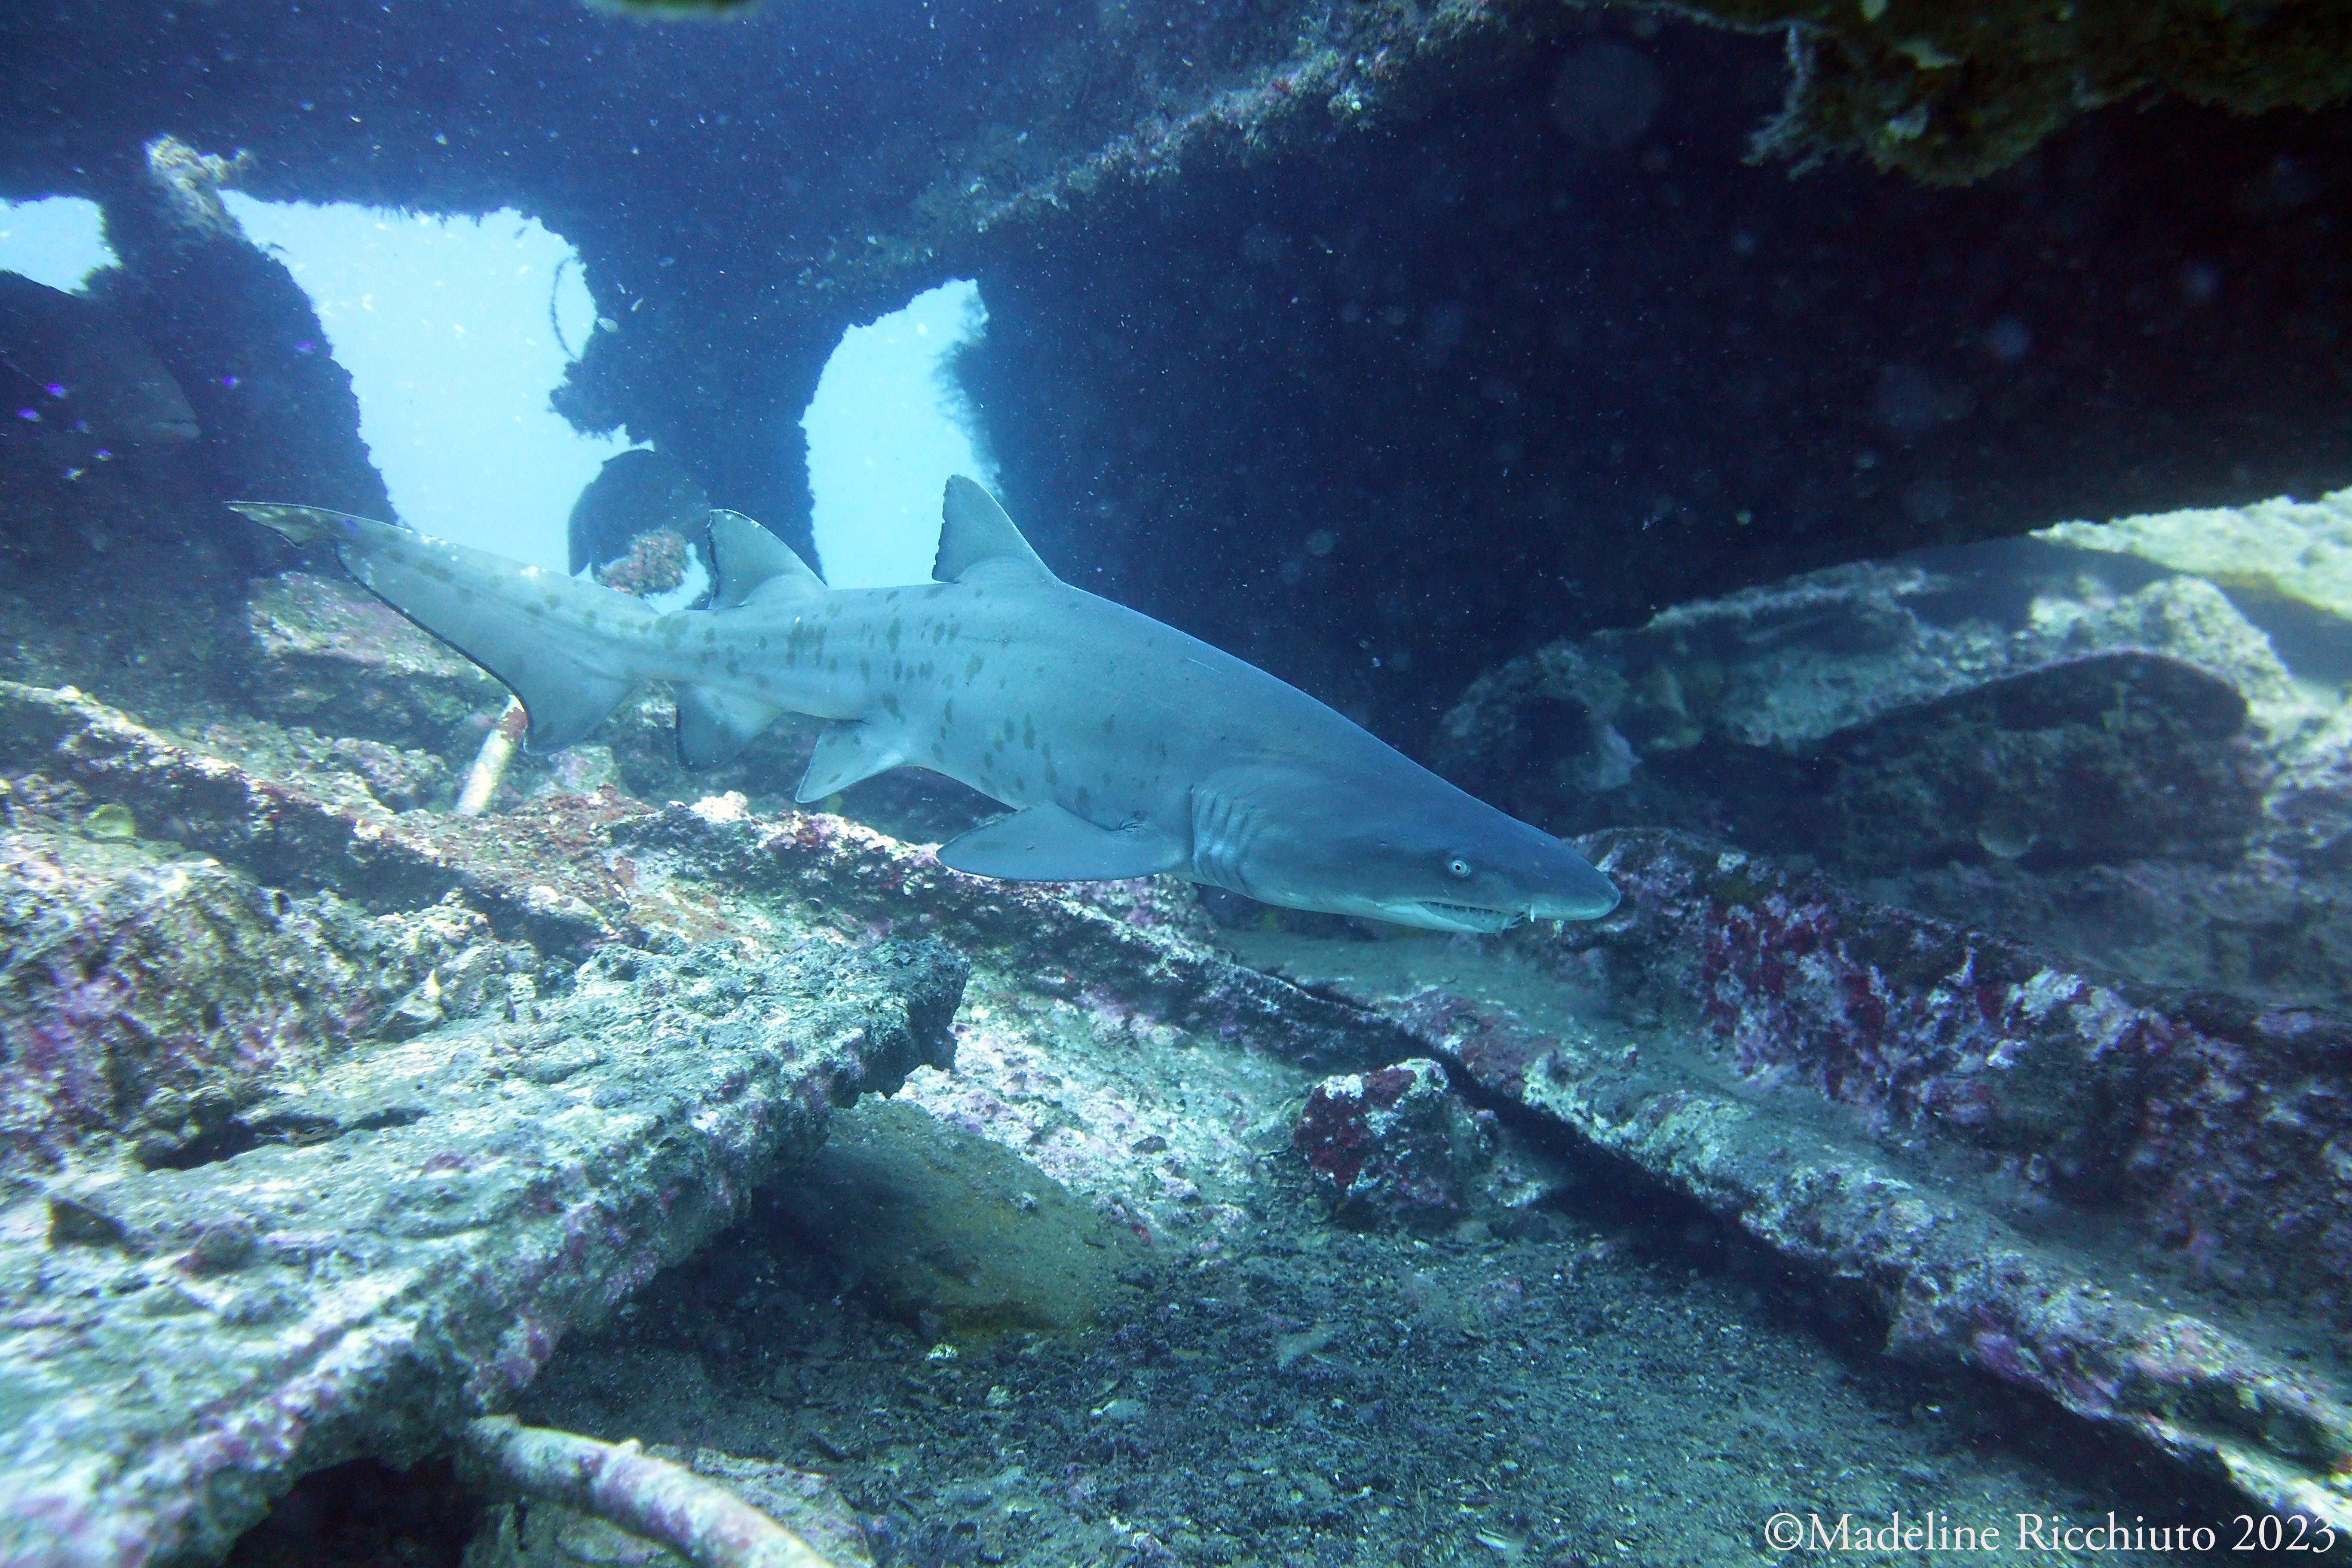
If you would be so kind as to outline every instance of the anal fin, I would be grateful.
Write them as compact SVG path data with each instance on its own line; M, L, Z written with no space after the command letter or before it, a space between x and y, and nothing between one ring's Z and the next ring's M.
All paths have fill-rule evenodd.
M679 683L675 691L678 718L677 745L682 764L695 770L712 768L733 760L774 721L784 710L769 703Z
M1069 881L1120 879L1171 870L1182 862L1185 848L1173 838L1138 828L1105 829L1055 805L1044 804L1015 812L965 833L940 847L939 860L957 871L1015 880Z
M795 795L801 804L820 800L875 775L903 764L906 758L898 747L870 724L854 721L833 724L821 734Z

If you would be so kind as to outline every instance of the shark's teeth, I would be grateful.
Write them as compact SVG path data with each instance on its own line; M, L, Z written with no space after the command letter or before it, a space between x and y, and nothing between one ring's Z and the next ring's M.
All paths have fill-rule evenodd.
M1464 930L1484 932L1500 931L1518 922L1524 916L1523 911L1503 910L1433 900L1423 900L1418 901L1422 909L1439 918L1457 921Z

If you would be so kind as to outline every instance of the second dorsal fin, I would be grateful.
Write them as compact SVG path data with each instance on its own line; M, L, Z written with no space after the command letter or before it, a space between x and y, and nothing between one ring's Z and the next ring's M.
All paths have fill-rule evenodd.
M947 479L943 502L943 523L932 574L934 580L944 583L961 580L970 569L987 562L1009 562L1048 581L1054 577L1000 505L980 484L960 474Z
M730 510L716 509L709 513L709 524L719 582L711 601L714 608L737 608L757 594L763 598L800 597L823 595L826 585L795 552L754 520Z

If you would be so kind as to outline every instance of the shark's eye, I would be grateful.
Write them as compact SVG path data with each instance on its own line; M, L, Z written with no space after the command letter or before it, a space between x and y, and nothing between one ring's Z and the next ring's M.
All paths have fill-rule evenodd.
M1473 864L1465 858L1457 856L1449 859L1445 866L1448 873L1456 879L1466 879L1472 876L1474 869Z

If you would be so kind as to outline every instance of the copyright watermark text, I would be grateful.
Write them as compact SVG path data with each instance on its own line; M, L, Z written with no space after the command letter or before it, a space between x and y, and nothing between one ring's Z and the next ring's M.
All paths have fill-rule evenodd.
M1882 1517L1784 1511L1771 1515L1763 1525L1764 1544L1773 1551L1827 1554L1926 1551L1986 1553L2216 1551L2334 1554L2343 1536L2321 1519L2305 1514L2238 1514L2219 1524L2150 1523L2137 1516L2126 1521L2111 1512L2097 1521L2032 1512L1965 1519L1932 1510L1917 1517L1896 1513Z

